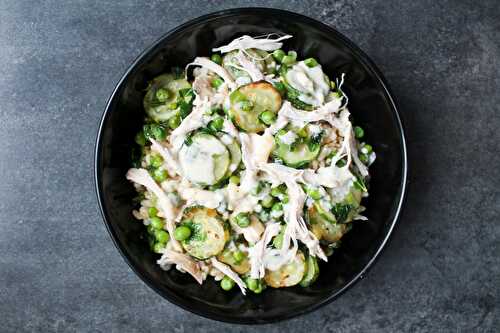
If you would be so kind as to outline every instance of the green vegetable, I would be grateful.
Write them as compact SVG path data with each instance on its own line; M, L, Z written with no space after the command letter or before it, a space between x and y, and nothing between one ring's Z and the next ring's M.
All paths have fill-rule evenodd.
M174 129L178 127L181 123L181 117L178 115L176 115L168 120L168 124L171 129Z
M308 132L306 127L301 128L298 132L297 130L297 135L302 138L307 138L308 136Z
M204 260L217 255L222 252L229 237L229 232L215 209L211 209L203 207L193 207L186 210L184 214L184 221L182 225L190 231L187 237L182 237L182 245L186 252L197 259ZM186 230L182 236L186 236Z
M171 94L167 89L163 88L159 88L156 92L156 98L159 102L163 103L167 101L169 98Z
M158 182L160 183L167 179L168 177L168 172L165 170L159 169L157 169L153 171L153 179Z
M230 100L231 106L229 111L229 115L236 125L241 129L247 132L254 133L259 133L265 130L266 126L263 122L259 120L259 116L266 111L273 114L277 113L281 107L282 102L281 95L272 84L264 81L259 81L242 86L235 91L230 96ZM271 119L268 115L266 119Z
M271 209L272 212L278 212L283 211L283 206L281 202L278 202L274 204L273 205Z
M284 234L284 230L286 230L282 227L279 234L274 237L272 242L273 246L277 249L281 249L282 247L283 240Z
M169 240L169 235L166 231L162 230L156 230L154 233L156 240L160 243L164 244L168 242Z
M223 64L222 63L222 59L221 55L217 54L212 54L211 58L211 62L212 61L218 64L219 65Z
M360 127L359 126L355 126L354 129L354 133L356 138L359 139L363 138L364 134L364 130Z
M348 163L344 160L346 159L341 159L337 161L336 166L340 168L345 166Z
M149 207L148 209L148 213L149 217L156 217L158 212L158 209L155 207Z
M192 88L188 81L181 77L176 78L177 76L173 74L165 74L157 77L152 80L144 98L143 103L146 114L156 122L166 121L178 113L172 108L171 104L175 102L179 99L181 91Z
M231 183L235 184L239 184L240 180L240 177L238 176L231 176L229 180Z
M160 167L163 163L163 159L161 155L157 154L152 154L150 158L150 165L155 168L156 168Z
M158 229L162 229L164 225L163 221L158 217L155 216L155 217L150 218L150 223L153 228Z
M367 154L369 154L373 151L373 147L371 145L367 144L365 144L362 148L366 149Z
M226 276L224 276L220 283L222 289L226 291L228 291L232 289L234 287L235 283L233 280Z
M360 161L364 163L365 164L367 164L369 161L369 156L365 154L360 154L359 157Z
M356 177L356 179L353 184L356 188L364 192L367 192L367 188L365 183L362 177Z
M304 276L300 282L300 286L304 287L308 287L309 286L313 283L315 282L319 275L319 268L316 257L309 255L306 260L306 271L304 275Z
M146 144L146 139L144 135L144 133L141 129L141 131L137 133L135 137L135 141L138 145L143 146Z
M248 288L248 289L257 294L261 293L265 288L265 286L262 281L257 279L247 278L246 281L245 281Z
M179 241L183 241L189 238L191 234L191 231L189 227L180 225L176 228L174 232L174 238Z
M240 263L243 259L245 259L246 256L245 256L244 252L240 251L237 251L233 253L233 257L236 263Z
M295 168L300 168L305 166L315 159L316 159L320 152L320 145L318 144L312 145L304 143L295 144L292 146L284 144L280 141L273 151L273 155L283 161L285 165Z
M264 111L259 115L259 119L265 124L269 126L270 125L275 122L276 118L276 115L272 112L268 111Z
M286 92L286 88L284 84L281 82L276 82L275 81L274 86L279 92L281 96L284 96Z
M217 259L222 262L231 266L232 269L239 274L243 274L247 273L250 269L250 263L248 258L244 252L238 250L234 252L226 248L217 256Z
M289 55L285 55L287 56L283 57L282 62L284 65L288 65L289 66L293 64L294 62L295 64L296 59L293 57Z
M340 224L348 222L347 218L349 214L353 208L351 205L338 203L332 208L332 212L335 216L337 223L341 223Z
M211 84L213 88L217 89L225 82L220 78L217 77L212 80Z
M287 193L287 189L286 185L282 184L278 186L271 189L271 195L275 197L280 197Z
M299 284L303 278L305 273L306 267L305 259L303 253L299 250L296 255L294 259L290 262L282 266L278 269L274 271L267 270L264 278L265 282L271 287L275 288L288 287Z
M274 58L277 62L281 63L286 54L285 53L283 50L279 49L276 49L272 54Z
M224 121L224 119L220 117L218 117L209 122L208 126L212 131L217 132L221 130L222 130Z
M161 250L163 250L165 246L165 244L161 243L155 243L153 249L154 252L157 253L161 253Z
M172 110L176 110L178 108L178 104L175 102L168 104L168 109Z
M163 140L166 138L166 134L165 130L162 125L156 124L147 124L143 126L143 129L145 138L152 138L158 140Z
M321 195L319 190L316 188L311 187L307 187L306 189L306 193L314 200L317 200L321 199L322 195Z
M261 200L261 205L265 208L271 208L274 203L274 198L272 196L268 195Z
M248 227L250 224L250 219L248 213L239 213L235 218L235 220L238 225L239 226L243 228Z
M307 66L311 68L314 67L318 66L318 62L313 58L307 58L309 59L305 59L304 62L306 65Z

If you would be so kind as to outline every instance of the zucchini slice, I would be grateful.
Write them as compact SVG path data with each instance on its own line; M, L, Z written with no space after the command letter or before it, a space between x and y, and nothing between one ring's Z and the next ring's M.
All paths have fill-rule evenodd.
M292 261L275 271L266 271L264 278L268 285L274 288L288 287L296 285L301 282L304 276L306 269L306 264L304 255L301 251L297 251L296 257Z
M262 50L252 49L245 50L250 61L252 61L262 73L267 74L274 72L276 67L276 63L273 57L267 52ZM251 82L251 79L247 72L236 67L234 65L241 67L238 60L236 56L240 50L235 50L226 54L222 59L222 65L229 73L235 80L243 77L248 79L248 82Z
M307 287L311 285L311 284L315 282L319 275L319 268L317 260L317 258L310 255L307 256L306 263L307 267L306 272L303 278L300 282L301 287Z
M216 257L218 260L231 266L232 269L239 274L244 274L250 271L250 263L247 255L245 258L240 261L237 261L234 257L234 252L229 250L230 249L226 249Z
M228 114L239 128L247 132L254 133L259 133L264 131L266 127L259 119L259 115L265 111L270 111L277 114L281 107L282 101L279 91L270 83L264 81L260 81L245 85L239 88L230 95L230 100L231 106Z
M155 78L151 81L151 85L146 94L143 101L144 108L147 115L157 122L165 121L176 115L178 112L177 108L173 109L169 107L170 104L176 102L179 95L179 91L183 89L191 88L191 84L186 80L184 78L176 79L173 74L164 74ZM169 94L168 98L160 103L155 95L159 89L163 89L167 90Z
M333 243L341 239L347 230L347 224L340 224L330 221L335 221L335 216L328 211L324 209L318 204L314 203L307 211L306 218L311 226L311 229L314 235L320 240L322 240L328 243Z
M296 168L302 167L308 164L315 159L316 159L319 154L321 146L317 145L313 151L310 150L307 144L302 143L291 149L290 145L278 144L276 149L273 152L274 155L283 161L286 165L291 167Z
M214 136L204 133L198 133L192 136L192 142L188 147L185 143L179 152L179 160L184 176L194 183L201 185L212 185L217 183L227 174L230 163L230 155L228 150L222 142Z
M186 240L182 241L182 245L186 252L195 258L203 260L219 254L224 249L226 242L230 236L228 230L224 228L224 224L217 214L216 210L202 207L195 207L187 210L184 214L184 219L185 223L192 231L191 237Z
M241 150L236 140L232 140L234 141L226 145L226 147L229 151L231 159L229 167L227 172L226 177L230 177L237 168L241 162L242 159Z

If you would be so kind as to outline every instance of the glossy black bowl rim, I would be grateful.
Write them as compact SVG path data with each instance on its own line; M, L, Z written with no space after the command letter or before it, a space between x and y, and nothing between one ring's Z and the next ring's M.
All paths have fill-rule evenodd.
M271 323L293 318L313 311L333 301L363 278L379 257L389 240L400 217L406 196L408 181L408 161L406 141L403 123L390 89L388 84L381 72L373 62L364 52L345 36L334 28L307 16L284 10L264 7L243 7L223 10L204 15L188 21L167 32L153 43L140 54L127 69L117 84L108 100L99 125L95 146L94 165L94 180L98 203L104 223L115 246L119 251L125 261L144 283L170 302L186 310L209 319L238 324L262 324ZM395 117L402 145L402 169L400 190L398 194L399 200L396 211L385 237L376 252L362 270L343 287L339 290L317 303L296 311L285 313L270 318L254 320L228 316L223 313L218 314L204 312L197 307L192 307L171 293L166 293L158 288L143 272L132 264L130 256L120 244L117 238L116 233L109 221L108 215L103 203L103 190L100 185L100 180L103 172L99 168L101 160L101 137L104 124L108 117L111 107L116 96L134 68L152 51L156 48L169 36L192 25L216 18L238 14L257 15L265 13L299 19L316 28L330 32L338 38L374 73L376 78L381 85L387 97Z

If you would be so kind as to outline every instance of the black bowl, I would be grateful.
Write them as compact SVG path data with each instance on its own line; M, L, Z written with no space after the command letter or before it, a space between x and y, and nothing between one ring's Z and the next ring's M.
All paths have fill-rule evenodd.
M95 157L95 178L99 203L106 226L116 246L133 270L154 290L171 302L199 315L218 320L246 324L267 323L293 317L313 310L332 301L362 277L378 256L386 243L398 219L405 194L407 171L407 155L402 124L392 97L381 74L364 53L345 37L332 28L310 18L282 10L258 8L247 8L222 11L195 19L169 32L141 55L129 68L112 93L102 118L97 139ZM237 289L226 293L210 278L201 287L187 274L182 274L175 270L165 272L156 265L157 256L149 250L142 224L137 222L132 216L134 188L124 177L130 165L130 152L134 144L134 136L141 128L144 115L142 101L148 80L176 65L183 66L197 56L209 56L211 48L222 45L243 34L260 35L271 33L291 34L295 37L285 43L285 48L297 50L300 58L311 57L318 59L330 77L339 77L341 73L346 73L345 91L350 98L349 105L354 121L365 129L366 139L373 146L378 158L371 168L372 178L370 196L365 202L368 221L355 223L352 231L345 236L341 249L332 256L328 263L320 264L321 273L317 282L308 288L268 289L260 295L250 294L245 297Z

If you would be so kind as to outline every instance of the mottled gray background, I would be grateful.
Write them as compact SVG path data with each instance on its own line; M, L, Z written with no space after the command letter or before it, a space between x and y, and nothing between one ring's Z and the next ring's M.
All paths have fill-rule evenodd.
M500 331L500 149L500 11L498 1L411 1L389 0L363 1L174 1L39 1L0 0L0 332L38 331L169 332L271 331L358 332L439 332L443 331L496 332ZM143 284L123 261L108 236L98 211L93 184L93 153L96 130L106 100L125 69L138 54L166 31L191 18L219 9L252 5L284 8L306 14L333 26L348 36L371 56L385 74L394 91L406 122L412 164L410 193L401 223L383 256L367 277L337 301L309 315L274 325L251 327L223 324L192 315L168 303Z

